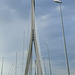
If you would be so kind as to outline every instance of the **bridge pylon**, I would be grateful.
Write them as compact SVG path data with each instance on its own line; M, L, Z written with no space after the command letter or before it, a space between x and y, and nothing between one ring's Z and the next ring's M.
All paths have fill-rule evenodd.
M35 26L35 0L31 0L31 33L29 45L27 59L25 69L25 75L32 75L32 48L34 43L35 53L36 57L37 69L37 75L43 75L43 71L42 67L41 63L42 65L40 58L40 53L38 45L37 36Z

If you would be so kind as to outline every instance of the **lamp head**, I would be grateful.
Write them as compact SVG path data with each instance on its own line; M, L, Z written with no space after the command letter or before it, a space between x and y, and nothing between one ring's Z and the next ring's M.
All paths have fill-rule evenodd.
M58 1L54 0L54 2L58 3L62 3L63 2L56 0Z

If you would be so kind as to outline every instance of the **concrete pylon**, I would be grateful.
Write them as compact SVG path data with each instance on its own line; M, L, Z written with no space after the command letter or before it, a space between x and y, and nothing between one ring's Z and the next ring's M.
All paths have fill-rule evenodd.
M36 56L37 66L38 75L43 75L43 71L40 58L40 54L38 44L36 31L35 26L35 0L31 0L31 33L29 46L27 58L25 70L25 75L29 75L27 74L32 75L32 51L33 41L34 43L35 52ZM28 74L28 72L29 72L29 73Z

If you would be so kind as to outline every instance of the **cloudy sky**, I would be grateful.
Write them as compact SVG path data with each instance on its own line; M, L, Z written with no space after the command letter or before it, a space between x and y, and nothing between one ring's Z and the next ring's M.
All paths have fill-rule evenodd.
M0 0L0 70L1 72L2 61L2 57L5 57L4 60L3 75L13 75L15 71L15 67L16 53L17 51L17 59L18 63L17 74L21 75L22 73L22 61L23 43L24 33L25 31L24 48L24 63L25 65L27 53L28 49L29 37L31 18L31 0ZM48 49L46 44L48 41L48 44L50 55L52 71L52 75L67 75L67 70L66 66L65 53L63 41L62 29L61 22L59 6L59 4L54 3L53 0L35 0L35 5L36 5L35 9L36 23L38 38L39 38L40 48L41 56L45 58L42 58L43 61L45 61L46 71L47 75L49 75L49 70L48 63L49 65L48 58ZM69 62L70 70L71 75L74 75L75 73L75 39L75 0L60 0L63 2L62 5L63 21L65 33L66 42L68 57ZM35 54L34 55L33 54L35 60ZM34 64L33 62L33 66L34 68ZM34 53L36 52L32 52Z

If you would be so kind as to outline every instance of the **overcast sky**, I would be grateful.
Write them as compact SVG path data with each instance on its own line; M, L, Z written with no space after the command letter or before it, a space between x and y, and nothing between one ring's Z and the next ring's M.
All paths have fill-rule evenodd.
M16 52L18 53L18 57L17 62L18 60L18 65L17 74L20 75L22 74L22 60L23 44L24 30L25 32L24 49L24 65L26 61L26 59L28 48L29 37L31 18L31 0L0 0L0 69L1 71L2 61L2 57L5 57L4 62L3 75L13 75L15 71L15 64L16 56ZM61 20L60 15L59 4L54 3L53 0L35 0L35 10L36 22L37 32L39 40L41 56L45 58L41 59L45 61L46 69L46 71L47 75L49 75L48 51L47 47L46 42L48 42L48 47L49 47L51 63L52 71L52 75L67 75L67 70L66 66L65 53L63 40L62 29ZM71 75L74 75L75 73L75 0L60 0L63 2L62 5L62 10L65 34L66 42L68 57L69 64L70 68L70 71ZM34 55L33 54L35 60L35 54ZM33 66L34 68L34 64L33 62ZM34 53L36 52L32 52Z

